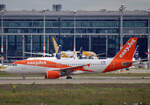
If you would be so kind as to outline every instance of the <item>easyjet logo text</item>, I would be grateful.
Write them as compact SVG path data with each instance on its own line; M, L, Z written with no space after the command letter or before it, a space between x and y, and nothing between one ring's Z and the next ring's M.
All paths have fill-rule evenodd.
M38 62L34 61L29 61L31 62L27 62L27 64L32 64L36 65L41 64L46 64L46 61L36 61Z
M136 42L133 38L130 43L127 43L127 47L123 50L119 56L121 58L129 51L131 47L135 42Z

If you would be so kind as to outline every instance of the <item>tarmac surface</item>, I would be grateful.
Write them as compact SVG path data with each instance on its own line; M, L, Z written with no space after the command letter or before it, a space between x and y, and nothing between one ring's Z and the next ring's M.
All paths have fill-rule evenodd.
M150 77L112 77L96 76L82 76L84 77L73 76L73 79L67 79L64 77L62 77L58 79L44 79L44 77L26 77L26 79L24 79L21 77L0 77L0 84L149 84L150 82Z

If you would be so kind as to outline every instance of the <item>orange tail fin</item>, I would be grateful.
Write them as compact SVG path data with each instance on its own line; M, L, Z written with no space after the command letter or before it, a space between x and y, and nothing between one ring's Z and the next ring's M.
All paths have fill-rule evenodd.
M137 42L137 38L130 38L129 40L117 54L111 62L106 68L104 71L105 72L113 71L116 70L129 67L130 65L131 67L132 61L136 47Z
M120 59L125 59L129 61L132 61L132 59L134 55L135 50L136 48L137 38L130 38L129 40L118 53L115 57L115 58L119 60L119 59L122 60Z

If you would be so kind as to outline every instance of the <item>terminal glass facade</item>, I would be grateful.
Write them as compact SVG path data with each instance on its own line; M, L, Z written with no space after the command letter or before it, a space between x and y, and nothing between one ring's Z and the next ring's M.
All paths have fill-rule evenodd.
M104 16L107 17L102 19L100 18L95 19L91 16L88 20L86 17L81 19L80 20L79 16L68 18L70 19L64 19L62 15L61 17L56 16L55 18L51 19L48 17L44 17L46 18L45 22L46 44L46 52L49 53L54 53L54 50L51 38L54 36L58 44L62 45L64 51L71 50L73 50L74 36L76 40L76 50L80 50L82 46L84 51L93 51L100 55L101 58L110 57L114 57L117 52L119 51L120 47L120 28L121 30L120 21L120 15L116 18L107 19L108 17L109 16ZM25 52L43 52L43 44L44 24L43 15L38 17L40 18L36 20L36 16L31 18L27 13L27 17L30 17L30 19L23 18L14 19L13 17L1 16L0 24L1 30L1 35L0 37L1 39L3 34L4 54L5 59L20 58L24 58L32 56L36 56L34 55L28 54ZM124 44L130 36L135 36L139 37L139 39L138 43L140 47L140 56L143 58L147 57L144 52L147 52L147 47L148 40L147 42L147 37L150 31L149 26L150 22L146 19L138 18L135 15L134 19L133 17L124 18L123 20L123 24L122 28L123 32L123 38ZM0 43L2 46L2 41L0 38Z

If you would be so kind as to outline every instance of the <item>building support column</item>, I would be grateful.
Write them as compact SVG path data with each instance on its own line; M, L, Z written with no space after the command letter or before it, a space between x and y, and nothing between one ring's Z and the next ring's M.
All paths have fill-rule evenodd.
M50 41L49 42L50 39L48 34L47 37L47 52L45 53L49 53L50 47L50 43L49 45Z
M91 51L91 35L89 35L89 51Z
M25 53L25 36L23 34L22 39L22 55L24 60L25 55L24 51Z
M31 52L30 57L32 57L32 35L31 33L31 38L30 43L31 47L30 45L30 54Z
M106 35L106 59L108 56L108 35Z
M8 35L6 35L6 60L8 63Z

